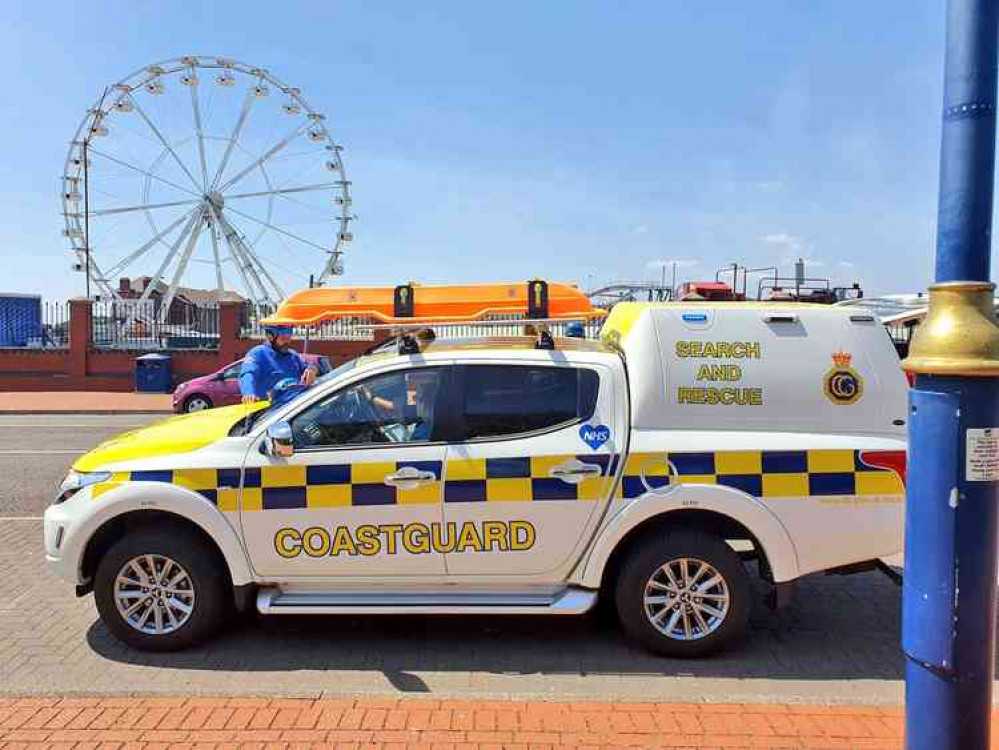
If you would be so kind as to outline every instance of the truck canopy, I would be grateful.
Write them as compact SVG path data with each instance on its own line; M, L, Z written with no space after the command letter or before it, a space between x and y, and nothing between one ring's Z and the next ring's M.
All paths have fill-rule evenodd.
M905 437L907 383L888 335L877 317L843 308L795 303L707 303L620 303L612 311L601 332L602 341L621 350L628 367L634 429L757 430L772 432L848 433Z

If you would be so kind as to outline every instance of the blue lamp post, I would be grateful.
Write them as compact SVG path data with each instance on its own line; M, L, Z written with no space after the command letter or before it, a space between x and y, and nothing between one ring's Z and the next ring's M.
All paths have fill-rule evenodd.
M910 396L906 531L906 564L903 597L902 644L906 660L906 750L988 750L995 652L997 533L999 526L999 336L994 307L994 285L989 282L996 126L997 36L999 29L999 0L950 0L948 7L946 66L937 232L936 283L930 287L929 313L914 338L904 368L917 376Z

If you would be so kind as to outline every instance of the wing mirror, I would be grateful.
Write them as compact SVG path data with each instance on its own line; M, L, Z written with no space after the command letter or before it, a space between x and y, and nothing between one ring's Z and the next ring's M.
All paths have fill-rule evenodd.
M266 444L269 455L277 457L287 458L294 454L294 443L292 430L290 424L285 421L279 421L269 426L267 430Z

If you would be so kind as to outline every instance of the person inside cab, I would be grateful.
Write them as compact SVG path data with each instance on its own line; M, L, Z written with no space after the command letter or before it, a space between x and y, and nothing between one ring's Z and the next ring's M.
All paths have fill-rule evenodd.
M361 385L361 393L383 416L392 418L398 421L398 425L406 434L391 435L395 441L402 442L429 440L433 430L434 405L440 382L439 373L432 370L415 369L405 372L397 392L386 392L376 394L366 387Z
M293 330L291 326L270 325L265 327L267 341L249 350L244 359L240 370L239 381L242 403L247 404L270 398L272 392L278 383L289 378L293 379L306 387L311 386L315 381L318 371L316 366L305 361L290 345Z

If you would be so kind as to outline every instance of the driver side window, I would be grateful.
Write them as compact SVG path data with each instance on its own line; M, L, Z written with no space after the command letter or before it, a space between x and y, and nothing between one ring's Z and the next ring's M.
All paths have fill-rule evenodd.
M291 420L295 448L425 442L434 439L436 416L441 401L439 397L444 378L444 369L439 367L402 370L376 376L342 389L306 409Z

